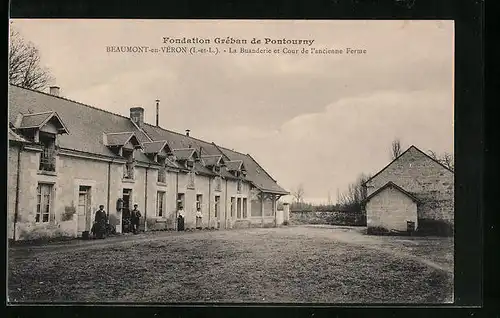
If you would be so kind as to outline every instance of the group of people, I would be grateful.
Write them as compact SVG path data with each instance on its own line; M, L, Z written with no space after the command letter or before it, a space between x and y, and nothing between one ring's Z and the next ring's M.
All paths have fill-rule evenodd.
M100 205L98 210L95 213L95 217L93 226L91 231L94 236L99 239L104 239L109 232L110 234L111 228L108 221L108 217L104 209L104 205ZM134 204L134 208L130 211L130 215L125 216L123 217L130 220L131 231L135 234L139 232L140 219L142 215L138 208L138 204ZM177 231L184 231L185 227L185 217L184 210L182 205L180 205L178 210ZM196 218L196 228L201 230L202 226L202 216L201 209L197 207Z
M185 217L184 210L182 205L180 205L178 211L177 230L180 231L184 231L185 229ZM195 224L196 229L202 229L202 213L200 208L197 208L196 217L196 226Z
M99 209L95 213L94 223L91 231L94 236L99 239L105 239L106 235L111 233L113 230L108 221L108 217L104 209L104 205L99 205ZM138 208L138 204L134 204L134 209L130 211L131 230L135 234L137 234L139 230L140 220L142 216Z

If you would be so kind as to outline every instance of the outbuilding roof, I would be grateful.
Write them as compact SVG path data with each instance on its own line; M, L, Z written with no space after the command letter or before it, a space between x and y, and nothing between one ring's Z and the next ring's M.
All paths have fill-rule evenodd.
M371 194L364 200L363 199L364 204L365 204L384 190L388 188L392 188L402 193L417 203L420 203L420 200L414 196L414 195L400 187L391 181L390 181L375 191Z

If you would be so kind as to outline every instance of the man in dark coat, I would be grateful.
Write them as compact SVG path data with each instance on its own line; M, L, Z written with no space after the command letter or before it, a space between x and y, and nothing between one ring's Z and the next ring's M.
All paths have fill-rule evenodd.
M142 216L139 210L138 209L138 204L134 204L134 208L131 212L131 217L133 232L135 234L137 234L139 228L139 224L141 216Z
M107 218L106 212L104 210L104 205L100 205L98 210L95 214L95 218L94 231L97 238L102 239L105 237Z

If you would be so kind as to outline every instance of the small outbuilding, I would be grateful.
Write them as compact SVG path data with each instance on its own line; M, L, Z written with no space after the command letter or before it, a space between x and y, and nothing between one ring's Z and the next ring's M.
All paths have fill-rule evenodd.
M405 231L413 229L421 233L441 235L453 235L454 213L454 172L413 145L363 184L364 189L367 196L363 203L366 214L368 231L372 233L392 231Z
M398 231L407 231L409 223L413 225L413 229L417 230L418 224L418 218L417 207L419 200L414 196L390 181L367 197L365 201L365 205L367 216L367 227L373 229L382 229Z

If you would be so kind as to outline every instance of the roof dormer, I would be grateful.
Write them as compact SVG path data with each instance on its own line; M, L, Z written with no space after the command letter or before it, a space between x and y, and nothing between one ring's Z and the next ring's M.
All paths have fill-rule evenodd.
M203 161L205 166L209 168L211 168L215 166L221 166L224 161L223 160L222 155L205 155L201 156L201 158Z
M18 114L16 121L13 125L16 131L18 131L20 134L33 141L38 142L39 131L54 136L62 134L68 134L69 132L59 115L53 111L44 112L23 114Z
M221 169L221 167L225 165L225 162L222 155L203 155L201 158L203 162L204 166L210 169L215 173L220 173Z
M191 169L194 167L195 162L200 160L199 152L195 150L197 149L191 148L183 148L181 149L173 149L172 152L174 157L176 161L186 168Z
M245 176L247 171L244 165L242 160L233 160L229 161L226 161L225 164L227 170L231 173L237 177L240 177L241 175Z
M141 143L139 142L137 138L133 132L119 132L115 133L103 133L103 144L112 150L119 155L123 155L124 151L128 153L132 152L136 149L142 149Z
M158 141L146 142L142 143L143 151L147 156L158 162L163 161L171 155L172 155L172 151L170 147L167 142L168 141L163 140L162 141Z

